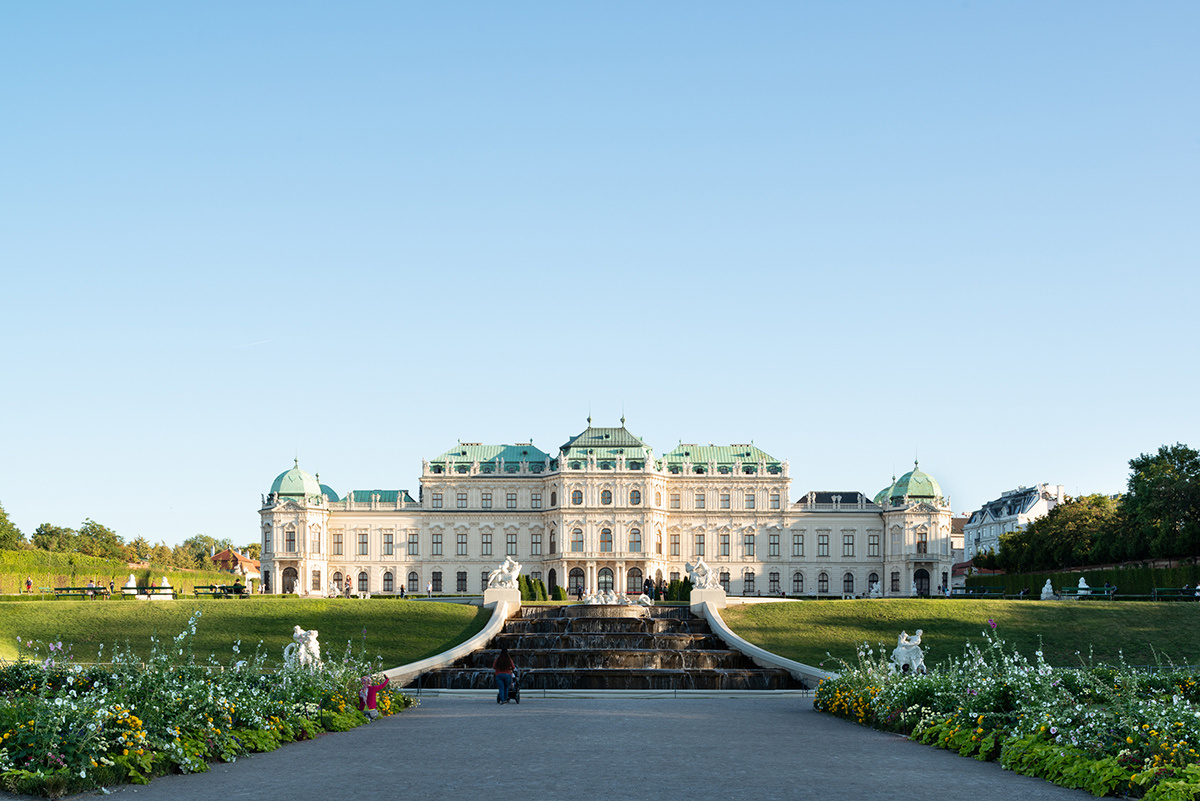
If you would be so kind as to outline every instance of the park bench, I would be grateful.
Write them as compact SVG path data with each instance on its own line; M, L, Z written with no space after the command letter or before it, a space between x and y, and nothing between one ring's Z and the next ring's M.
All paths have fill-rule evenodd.
M151 596L170 596L173 600L178 597L174 588L168 587L139 587L136 594Z
M955 587L951 588L951 598L1005 598L1005 587L1001 586L969 586L967 587Z
M1078 599L1095 598L1111 600L1115 597L1116 591L1116 587L1091 587L1087 588L1082 591L1078 586L1068 586L1059 588L1058 595L1062 598L1074 598Z
M1152 593L1152 600L1200 600L1200 589L1184 587L1182 588L1164 588L1154 587Z
M108 588L99 586L85 587L59 587L53 588L53 592L56 599L63 598L81 598L96 597L107 598L109 594ZM49 592L51 588L38 588L43 592Z
M234 597L245 598L247 594L244 587L239 590L231 585L199 585L194 587L194 593L197 598L202 597L225 598Z

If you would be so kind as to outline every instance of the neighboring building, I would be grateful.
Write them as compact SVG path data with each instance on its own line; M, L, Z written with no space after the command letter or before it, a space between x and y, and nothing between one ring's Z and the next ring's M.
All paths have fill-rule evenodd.
M1066 500L1064 485L1038 484L1032 487L1023 487L1002 493L1000 498L987 503L973 513L963 529L965 559L970 560L977 554L999 549L1000 535L1022 529L1030 522L1044 516Z
M215 554L211 558L214 565L218 570L230 572L242 577L247 580L258 580L260 576L260 562L231 549L226 549Z
M488 575L508 554L523 564L523 572L548 586L641 593L645 581L668 582L686 575L685 564L703 557L732 594L865 595L876 581L886 595L924 594L949 581L955 554L949 504L935 479L915 468L871 499L859 492L810 492L791 502L789 466L753 445L681 445L661 456L625 428L595 428L590 426L551 455L528 443L489 445L462 443L423 464L418 501L405 490L357 490L341 496L296 465L276 478L261 506L263 582L269 592L326 593L332 583L374 593L418 592L479 593Z

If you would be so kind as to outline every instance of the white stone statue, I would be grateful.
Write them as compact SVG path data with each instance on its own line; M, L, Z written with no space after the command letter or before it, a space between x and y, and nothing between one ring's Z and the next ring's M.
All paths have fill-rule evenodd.
M638 597L637 602L639 604L646 607L650 607L654 606L654 602L652 598L645 594L643 594Z
M171 586L166 576L163 576L160 584L160 588L171 589Z
M304 630L296 624L293 634L293 642L284 647L284 662L287 667L296 667L316 670L321 668L320 649L317 630Z
M521 564L513 560L511 556L506 556L505 560L497 569L490 572L488 578L488 588L518 589L518 578L521 568Z
M911 586L911 597L918 597L918 589L914 580Z
M137 584L135 575L131 573L127 581L123 587L123 593L133 595L137 594Z
M877 598L882 598L882 592L878 581L871 583L868 594L870 598L879 599Z
M1078 588L1077 595L1080 596L1090 595L1090 588L1085 579L1081 577L1078 583Z
M909 637L906 632L902 631L898 638L898 644L892 654L893 670L903 673L923 674L927 673L923 658L923 653L919 647L923 632L919 628L913 637Z
M1040 596L1041 600L1053 600L1055 596L1051 580L1047 579L1041 590L1041 594Z
M720 588L719 578L716 573L711 570L701 557L694 566L685 562L685 568L689 574L693 589L699 589L704 590Z

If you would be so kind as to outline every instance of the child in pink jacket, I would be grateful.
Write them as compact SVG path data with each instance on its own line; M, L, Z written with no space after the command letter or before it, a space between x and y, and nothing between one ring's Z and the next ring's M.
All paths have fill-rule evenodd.
M363 676L362 683L359 694L359 710L364 712L371 722L375 720L380 716L377 710L377 692L389 684L389 680L386 676L381 684L373 685L370 684L370 676Z

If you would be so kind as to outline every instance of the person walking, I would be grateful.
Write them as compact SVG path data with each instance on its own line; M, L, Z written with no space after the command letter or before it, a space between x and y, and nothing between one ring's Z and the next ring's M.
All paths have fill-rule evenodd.
M26 594L31 594L33 585L31 576L27 576L25 584L25 590Z
M515 665L509 654L508 649L504 646L493 664L498 691L497 704L507 704L509 700L509 694L512 684Z
M427 598L432 598L432 582L430 581L428 582L427 583Z

